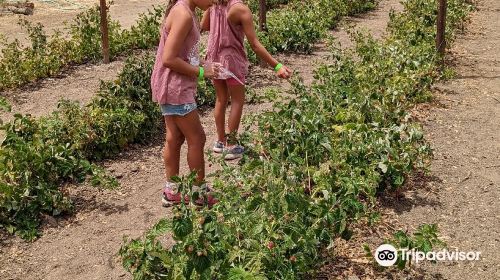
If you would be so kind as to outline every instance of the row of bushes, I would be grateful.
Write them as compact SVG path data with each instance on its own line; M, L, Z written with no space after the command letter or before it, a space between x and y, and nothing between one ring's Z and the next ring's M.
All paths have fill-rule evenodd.
M260 39L266 47L271 53L286 52L302 52L309 53L316 42L325 36L325 33L336 25L341 17L367 11L376 7L378 1L374 0L316 0L310 1L306 4L301 1L295 1L290 3L285 8L269 11L267 21L268 22L266 31L258 33ZM255 56L247 45L247 50L252 60L256 60Z
M214 175L214 185L220 202L212 208L197 209L194 205L187 203L174 207L172 217L163 219L140 239L127 240L120 251L124 268L131 272L135 279L304 279L320 261L320 249L327 247L337 237L349 239L352 233L349 229L351 223L369 214L379 192L402 187L410 173L425 166L430 151L419 125L413 122L409 110L419 100L428 95L431 84L441 77L434 45L437 0L407 0L404 12L391 15L388 38L378 41L362 33L355 35L356 47L354 53L344 53L332 47L332 61L316 70L316 83L308 88L297 81L290 92L295 98L276 102L272 111L256 116L247 125L247 129L256 128L244 136L244 144L250 150L238 167L222 165L222 170ZM449 0L449 26L447 35L450 39L464 21L470 8L464 0ZM191 201L206 194L192 191L193 175L178 180L182 193L191 197ZM161 235L171 236L175 241L174 246L165 248L160 240L167 238ZM428 236L433 236L433 228Z
M16 115L14 120L2 126L5 137L0 148L0 226L12 233L16 232L25 239L31 240L37 237L41 213L55 216L71 210L71 203L60 188L62 184L68 182L77 183L89 178L94 185L111 187L116 185L115 180L106 176L103 170L90 162L114 155L130 143L143 141L150 138L151 134L158 125L159 114L158 109L151 101L149 82L153 57L149 56L145 58L128 60L118 80L112 83L103 83L100 92L89 105L83 108L78 103L60 102L58 110L49 116L36 119L30 116Z
M23 48L17 39L9 43L2 39L3 49L0 58L0 91L8 88L17 87L41 78L57 75L65 67L72 64L79 64L94 61L101 59L101 40L99 7L96 6L86 11L81 13L65 28L69 32L66 36L60 31L56 31L51 37L47 36L41 23L33 24L25 20L20 20L19 24L25 29L32 45ZM165 9L156 7L146 13L141 15L135 24L128 30L123 30L118 22L108 18L109 26L110 54L112 58L135 49L144 49L156 46L159 39L159 24Z

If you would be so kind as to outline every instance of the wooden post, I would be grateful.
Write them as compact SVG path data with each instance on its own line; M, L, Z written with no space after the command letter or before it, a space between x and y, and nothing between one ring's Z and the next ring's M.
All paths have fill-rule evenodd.
M266 1L264 0L259 0L259 27L260 31L262 31L266 30L267 18L267 12Z
M446 40L445 36L446 24L447 2L447 0L439 0L438 14L437 21L437 27L436 46L438 53L442 56L444 56L446 48Z
M259 29L261 32L266 30L267 18L267 11L266 0L259 0ZM259 62L262 67L264 67L266 66L266 62L264 60L260 59L259 58Z
M104 63L107 64L110 62L110 56L109 41L108 28L107 13L107 9L106 0L100 0L100 9L101 23L102 45L102 52Z

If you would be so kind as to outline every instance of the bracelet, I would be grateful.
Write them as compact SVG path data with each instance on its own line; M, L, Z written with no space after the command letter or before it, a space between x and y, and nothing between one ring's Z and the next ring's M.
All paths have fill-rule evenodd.
M279 63L278 63L274 69L276 72L280 70L283 66L283 64Z
M205 72L203 67L199 67L199 74L198 78L201 79L205 78L204 77L204 72Z

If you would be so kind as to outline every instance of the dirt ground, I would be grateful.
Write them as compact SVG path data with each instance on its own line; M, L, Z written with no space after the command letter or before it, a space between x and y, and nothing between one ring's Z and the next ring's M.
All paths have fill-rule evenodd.
M458 73L454 79L437 85L435 99L427 116L423 121L426 136L434 150L434 154L428 186L429 190L417 189L407 197L408 201L401 207L396 208L399 220L412 230L422 223L437 223L443 238L447 243L450 250L469 251L481 251L482 260L476 262L440 263L424 266L425 270L441 275L443 279L500 279L500 28L500 0L483 0L478 2L478 11L473 16L467 32L460 37L451 51L453 56L452 64Z
M23 31L17 23L20 18L26 19L32 22L39 22L44 25L49 35L56 29L63 30L65 22L70 22L79 13L99 3L97 0L29 0L35 4L34 14L29 16L23 15L18 15L10 13L0 13L0 34L6 35L9 40L18 39L22 43L27 43L26 37L28 35ZM113 20L118 20L124 28L129 28L137 19L140 13L144 13L154 5L166 4L167 0L117 0L110 6L110 15ZM107 3L111 2L108 0Z
M6 121L12 120L15 113L30 114L37 117L45 115L57 109L57 105L61 99L76 101L83 105L88 103L97 92L100 86L100 80L114 80L123 67L124 63L121 58L108 64L88 65L81 65L73 67L69 70L61 74L59 78L50 78L40 81L36 86L30 85L20 89L9 90L4 94L12 107L12 112L0 112L0 118Z
M486 260L473 264L423 266L417 272L395 273L397 279L499 279L498 274L498 256L499 204L499 172L500 130L499 99L499 24L498 19L499 3L495 0L483 0L470 28L470 32L460 38L453 51L458 74L457 78L438 86L442 93L437 94L435 103L417 108L427 117L422 119L428 138L435 150L431 179L416 178L413 182L423 188L412 187L399 202L381 202L382 222L372 229L361 224L356 230L355 240L345 243L338 241L336 252L322 269L329 279L387 279L393 279L391 272L380 273L364 257L361 247L363 243L375 244L399 228L415 229L421 223L437 222L449 245L465 250L482 250ZM147 146L134 146L117 157L104 163L105 167L120 180L121 186L118 190L100 191L84 186L70 188L76 208L75 215L55 219L47 217L44 222L42 237L33 243L27 243L14 237L0 236L0 279L132 279L123 269L117 255L124 236L138 237L160 218L170 213L160 206L160 190L164 181L163 168L160 153L162 146L162 134L151 144ZM102 66L84 66L63 78L44 82L38 89L17 93L19 102L14 102L13 110L24 113L34 112L38 115L48 114L58 98L70 96L84 103L92 97L100 78L113 79L121 67L120 61L114 65ZM390 8L402 9L397 0L383 0L378 9L363 16L347 19L342 26L348 23L368 30L378 38L385 30ZM321 45L313 55L282 56L281 60L300 73L308 84L312 81L312 71L326 53ZM274 84L271 71L258 68L248 80L256 86ZM212 111L208 109L201 118L207 134L207 150L215 139L215 129L212 118ZM344 27L332 33L346 47L351 46ZM269 108L270 104L249 105L244 113L249 114ZM181 162L183 171L188 170L183 156ZM283 82L277 85L288 87L287 83ZM485 44L477 48L479 40ZM44 102L38 101L48 95Z

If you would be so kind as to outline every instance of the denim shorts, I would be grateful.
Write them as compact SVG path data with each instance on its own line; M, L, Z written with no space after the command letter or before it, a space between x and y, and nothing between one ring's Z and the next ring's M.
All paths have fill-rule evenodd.
M197 109L197 104L195 103L191 103L187 104L176 105L166 104L162 104L160 105L162 114L164 116L184 116L188 114Z

